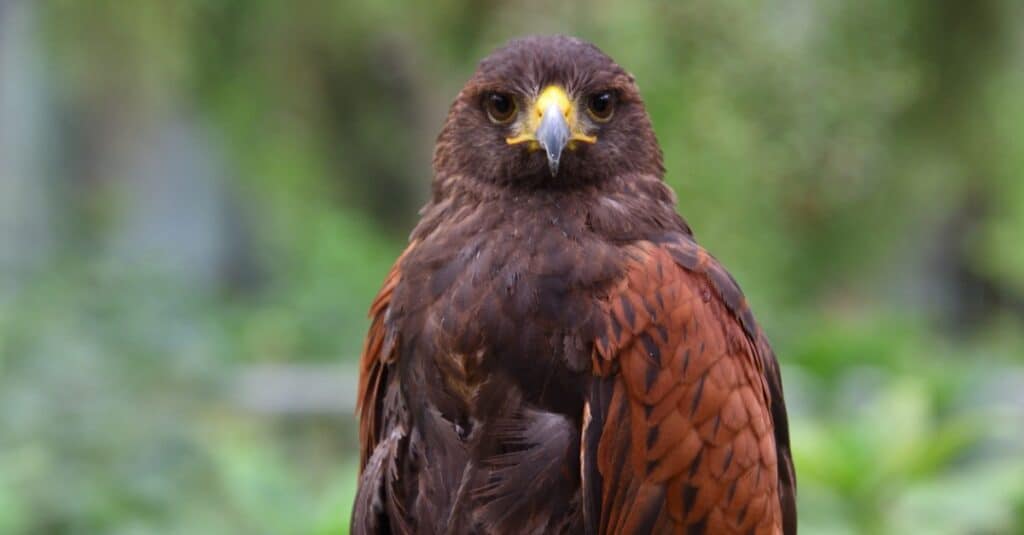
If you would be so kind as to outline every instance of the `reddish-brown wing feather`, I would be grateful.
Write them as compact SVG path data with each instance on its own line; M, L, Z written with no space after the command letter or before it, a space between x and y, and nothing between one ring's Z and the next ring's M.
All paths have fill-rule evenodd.
M371 305L369 313L371 324L364 345L360 361L360 372L357 402L361 450L360 464L361 468L365 466L380 439L380 405L382 401L386 367L394 362L396 346L395 334L389 332L385 324L386 315L393 291L401 279L400 264L409 251L415 246L415 242L410 244L398 258L386 277L381 289Z
M783 522L776 443L772 419L772 395L756 340L750 336L705 267L713 260L697 247L697 269L683 269L668 247L648 243L634 248L626 276L607 298L607 332L597 342L593 360L595 375L585 408L582 450L585 515L590 533L747 533L782 534Z

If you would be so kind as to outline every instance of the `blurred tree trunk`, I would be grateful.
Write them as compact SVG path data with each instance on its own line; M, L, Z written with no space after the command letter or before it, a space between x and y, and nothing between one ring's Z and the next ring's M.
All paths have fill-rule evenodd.
M986 92L994 77L1007 68L1017 21L1012 4L1002 0L980 0L972 2L942 0L917 2L913 46L926 83L920 100L909 116L908 126L913 135L932 144L932 153L957 163L957 197L934 234L935 254L929 261L933 277L937 277L942 294L938 299L946 313L942 320L967 332L1002 311L1011 311L1024 320L1024 298L1012 284L985 270L979 259L982 252L980 242L997 206L1003 202L1001 188L988 143L991 124L986 121Z
M0 273L11 274L38 267L52 251L53 242L51 219L53 208L48 198L52 182L44 166L44 148L48 143L46 95L44 91L38 51L32 30L35 24L34 4L30 2L9 2L0 0Z

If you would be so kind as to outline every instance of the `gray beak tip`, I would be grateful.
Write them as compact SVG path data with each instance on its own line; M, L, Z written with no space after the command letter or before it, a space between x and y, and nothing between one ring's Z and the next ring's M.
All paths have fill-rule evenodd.
M559 157L553 157L549 152L548 157L549 170L552 177L554 177L557 175L559 164Z

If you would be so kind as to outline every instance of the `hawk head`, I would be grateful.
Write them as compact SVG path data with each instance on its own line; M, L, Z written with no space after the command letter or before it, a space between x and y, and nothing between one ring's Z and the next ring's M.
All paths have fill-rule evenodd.
M611 177L633 174L663 175L661 153L633 77L595 46L575 38L560 36L544 36L513 40L483 60L452 106L439 138L434 157L435 174L437 179L468 178L511 187L560 188L596 183Z

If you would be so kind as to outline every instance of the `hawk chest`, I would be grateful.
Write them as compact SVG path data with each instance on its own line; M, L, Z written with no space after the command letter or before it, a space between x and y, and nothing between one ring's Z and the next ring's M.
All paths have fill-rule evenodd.
M414 258L405 271L422 275L411 281L406 293L421 307L407 317L402 331L418 333L407 361L425 380L423 394L438 405L453 405L469 412L482 396L481 388L501 388L506 395L512 389L532 405L562 412L575 412L584 373L588 370L592 343L599 327L601 298L620 271L617 249L588 234L582 226L572 228L534 223L520 227L505 226L436 246L445 252L417 266Z

